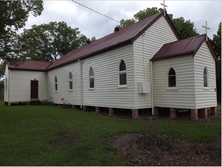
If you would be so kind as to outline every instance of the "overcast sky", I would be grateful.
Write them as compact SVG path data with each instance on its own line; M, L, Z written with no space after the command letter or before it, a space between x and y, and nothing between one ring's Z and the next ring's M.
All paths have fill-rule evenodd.
M28 29L33 25L38 25L52 21L64 21L73 28L79 28L82 34L83 34L89 38L95 37L98 39L111 33L112 33L115 27L118 23L94 12L77 4L70 0L44 0L44 9L41 15L37 17L31 16L29 18L25 28ZM221 20L221 0L213 0L209 1L203 0L194 1L166 0L167 10L168 14L173 14L173 18L184 17L185 20L189 20L193 22L198 33L201 34L205 33L205 29L201 27L204 25L206 20L209 28L210 26L210 30L208 30L208 35L212 40L213 34L217 33L219 23ZM141 10L153 7L162 8L161 4L164 1L154 0L156 1L146 0L141 1L135 0L136 1L124 0L121 1L117 0L110 1L106 0L98 0L100 1L92 0L75 0L78 2L101 13L106 15L114 19L119 21L122 19L129 19L133 18L134 14Z

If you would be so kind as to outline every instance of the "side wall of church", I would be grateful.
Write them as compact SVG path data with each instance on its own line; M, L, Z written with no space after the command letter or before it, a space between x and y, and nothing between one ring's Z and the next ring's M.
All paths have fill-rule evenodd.
M30 101L31 97L31 80L37 80L38 82L38 93L39 99L40 101L48 99L47 98L47 86L46 82L47 78L46 72L31 71L11 70L9 72L8 79L7 92L11 92L8 95L8 102L25 102Z
M134 93L136 103L135 108L150 108L152 107L151 92L151 64L150 60L163 45L170 42L177 41L177 39L174 33L163 15L162 17L155 22L151 27L149 27L147 31L137 39L134 43L134 55L135 77L135 95ZM143 94L139 93L139 82L143 82L144 81L149 82L150 86L150 93Z
M58 104L62 104L63 102L72 104L73 105L78 105L93 106L102 107L121 108L132 109L135 107L134 98L134 77L133 48L133 44L130 44L90 57L82 60L82 68L78 61L62 67L52 70L48 71L48 99ZM127 82L127 86L119 86L119 65L121 60L124 60L126 66ZM94 73L94 88L89 88L89 71L92 66ZM69 75L70 71L72 73L73 83L73 90L69 90ZM59 90L55 91L55 75L57 78L57 83L58 89ZM82 77L82 87L81 84L81 75ZM64 101L61 101L61 98L64 98ZM82 75L80 74L82 69Z
M62 104L66 101L67 105L69 103L73 105L81 105L80 101L81 99L80 95L81 97L80 74L80 65L78 62L74 62L65 66L54 69L55 70L48 71L47 75L49 76L47 77L48 83L48 100L57 104ZM69 86L69 82L72 81L73 87L73 89L70 89ZM69 79L70 72L71 72L72 78L72 80ZM57 89L56 91L55 89L55 84L57 84ZM57 79L57 83L55 81L55 76ZM64 101L61 101L62 98L64 98Z
M179 56L174 58L170 58L159 60L153 62L153 66L154 90L154 106L157 107L162 107L188 109L195 109L195 96L194 89L195 91L194 84L194 76L193 55L185 55L183 56ZM169 71L172 67L175 71L176 75L176 86L174 87L169 87L168 82L168 75Z
M9 101L8 96L9 91L8 90L8 84L9 80L8 82L9 74L8 65L6 65L5 72L4 86L4 101L7 102Z
M195 67L195 76L196 80L195 84L196 92L196 108L198 109L202 108L213 107L217 106L216 89L216 80L215 65L215 61L206 43L207 42L204 42L199 49L194 57ZM205 88L204 85L204 70L205 66L207 69L207 82L208 84Z

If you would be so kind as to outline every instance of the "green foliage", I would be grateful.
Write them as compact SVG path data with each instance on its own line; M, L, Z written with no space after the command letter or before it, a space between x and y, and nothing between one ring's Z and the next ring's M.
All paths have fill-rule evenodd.
M0 27L0 32L4 32L7 28L12 27L16 29L17 30L20 28L24 27L30 13L31 13L35 16L41 15L41 13L43 10L43 1L41 0L35 1L31 1L19 0L21 1L15 0L12 0L8 1L0 1L0 18L1 22Z
M20 39L21 49L23 53L24 56L30 59L35 60L50 61L54 61L70 51L78 48L81 47L86 44L87 38L83 35L81 35L79 29L77 28L74 29L69 26L64 22L51 22L47 24L35 25L33 25L31 29L26 30L21 34ZM28 43L29 45L26 44Z
M12 61L17 62L17 58L18 60L20 58L18 54L19 51L18 46L18 36L16 35L16 31L21 28L25 26L26 21L28 20L28 16L32 13L35 17L36 16L40 15L43 10L43 2L42 0L34 1L30 1L20 0L22 1L15 0L11 0L9 1L0 1L0 18L1 22L0 27L0 59L8 61Z
M130 19L124 20L123 18L120 22L120 23L119 27L122 28L128 27L129 26L135 23L137 21L134 19Z
M10 62L12 64L18 64L20 60L21 61L24 60L24 56L22 55L20 51L20 47L19 43L18 36L15 31L9 30L8 29L7 33L6 33L0 37L0 61L1 59L5 62Z
M177 18L173 19L173 15L172 14L168 14L168 15L171 19L180 36L182 39L195 36L195 35L199 35L194 27L194 23L189 20L186 20L182 17ZM151 7L153 8L149 8L142 10L141 10L135 14L133 19L124 20L124 19L121 20L120 25L121 28L124 28L135 23L155 14L164 10L160 8L159 9L156 7Z
M220 21L218 28L217 34L215 35L214 33L213 38L213 40L210 40L212 46L214 50L217 57L218 57L218 61L216 63L216 72L217 88L217 101L220 102L221 102L221 23Z
M198 35L198 34L195 28L194 27L194 23L189 20L185 20L183 17L179 17L179 18L172 19L172 21L174 25L177 30L177 31L182 39L189 38L187 37L192 37Z
M32 166L40 165L41 166L96 166L114 166L133 165L128 163L123 162L120 158L116 156L116 150L109 144L103 142L108 137L125 133L143 133L142 128L146 120L142 121L125 119L114 118L97 114L70 109L65 109L53 106L33 106L29 105L11 106L3 106L3 101L0 101L0 164L3 166L25 165ZM213 121L203 122L179 121L173 121L173 127L169 125L171 120L158 120L159 133L164 136L170 136L171 127L174 131L175 138L181 138L196 141L214 141L220 132L221 130L221 119L219 118ZM74 132L74 134L79 134L77 138L74 138L73 145L68 145L65 143L58 145L51 145L50 143L57 138L56 134L60 134L64 133L69 134L69 132ZM131 148L135 151L137 148Z
M161 8L158 9L157 7L151 7L153 8L149 8L142 10L141 10L135 14L134 13L134 18L139 21L143 20L144 19L157 13L163 11L163 9Z

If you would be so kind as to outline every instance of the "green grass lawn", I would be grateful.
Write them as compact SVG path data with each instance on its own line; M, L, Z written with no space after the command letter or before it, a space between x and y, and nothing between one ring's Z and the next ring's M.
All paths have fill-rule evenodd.
M133 165L122 161L119 157L116 156L116 150L110 145L101 140L111 136L126 133L142 133L147 121L114 118L97 114L70 109L64 109L53 106L7 106L3 106L3 102L0 100L0 166L16 166L14 165L24 166L38 165L43 166L59 166L63 165L68 166L82 165L86 166L91 165L97 166L104 165ZM174 121L166 120L158 120L159 130L161 135L169 135L171 126L173 130L175 137L196 141L200 141L209 142L214 140L221 130L221 119L218 118L209 122ZM60 132L75 133L77 137L73 139L74 143L73 145L61 144L57 146L49 144L57 137L55 136Z

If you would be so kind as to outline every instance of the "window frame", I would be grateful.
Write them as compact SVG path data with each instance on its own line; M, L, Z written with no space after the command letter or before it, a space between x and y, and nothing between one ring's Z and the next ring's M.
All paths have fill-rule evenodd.
M58 90L58 80L57 76L55 76L54 80L54 84L55 88L54 86L54 91L57 92Z
M73 90L73 79L72 72L69 72L69 90Z
M5 79L5 91L7 91L7 76Z
M127 87L127 67L126 63L122 58L119 62L118 69L118 87L121 87L119 88L123 87ZM122 75L125 74L125 79L126 77L125 82L125 84L121 84L121 82L120 84L121 80L120 76ZM125 66L125 70L122 70L120 69L121 65L122 61L123 62Z
M177 77L176 70L172 67L170 67L167 74L167 87L171 89L177 88ZM170 78L170 77L174 77L175 86L171 86L172 84L173 83L170 84L171 79ZM174 75L170 75L170 71L173 70L175 74Z
M204 88L208 88L209 86L208 77L209 79L208 74L208 68L205 66L203 70L203 86ZM206 84L205 86L205 82L206 80ZM206 75L205 73L206 70ZM206 78L205 79L205 77L206 77Z
M89 72L89 89L94 90L95 88L95 76L94 71L92 67L90 67ZM91 85L91 79L93 82L92 81L93 85L92 87ZM92 75L91 73L92 71Z

